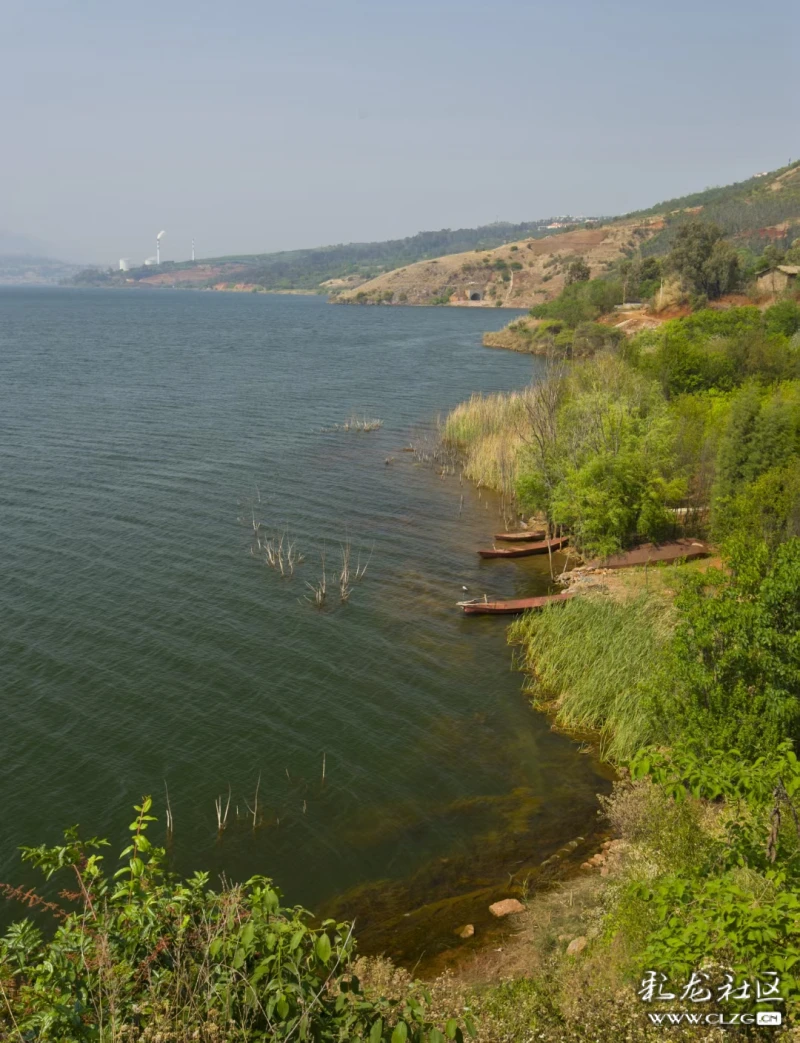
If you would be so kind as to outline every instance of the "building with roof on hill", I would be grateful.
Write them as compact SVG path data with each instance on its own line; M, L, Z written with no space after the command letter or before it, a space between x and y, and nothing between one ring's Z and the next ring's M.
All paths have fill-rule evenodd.
M784 292L798 287L798 274L800 274L800 265L777 265L757 274L757 285L759 292L767 294L778 295Z

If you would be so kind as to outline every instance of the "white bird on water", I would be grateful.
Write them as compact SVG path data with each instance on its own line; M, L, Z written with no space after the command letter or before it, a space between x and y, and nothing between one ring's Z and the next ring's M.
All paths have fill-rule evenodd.
M464 585L462 585L462 591L466 592L468 591L468 587Z

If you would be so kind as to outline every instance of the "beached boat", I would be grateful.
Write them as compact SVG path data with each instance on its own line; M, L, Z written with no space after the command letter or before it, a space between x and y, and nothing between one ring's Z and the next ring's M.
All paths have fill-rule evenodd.
M494 540L513 542L517 542L529 540L536 541L546 538L546 532L543 528L542 530L535 530L498 533L494 534Z
M470 601L459 602L458 606L462 608L465 614L514 614L529 610L542 609L547 605L562 602L576 596L573 592L567 591L559 594L510 600L486 600L474 599Z
M556 539L546 540L509 547L486 549L479 549L478 553L483 558L510 558L549 553L548 550L557 551L567 544L569 537L564 536Z
M601 568L616 569L660 563L669 564L679 560L690 560L710 556L711 550L705 542L688 537L660 544L646 543L629 551L623 552L589 562L585 565L585 569L596 569Z

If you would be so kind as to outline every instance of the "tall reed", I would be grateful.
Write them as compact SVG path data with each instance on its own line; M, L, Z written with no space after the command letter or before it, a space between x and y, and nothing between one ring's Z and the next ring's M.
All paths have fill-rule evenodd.
M477 394L457 406L448 414L441 428L442 439L447 446L458 450L463 457L463 475L477 484L507 494L513 494L516 482L520 454L525 445L525 434L529 421L526 403L529 391L507 393Z
M664 660L674 620L674 613L663 596L645 592L622 603L604 595L583 595L564 604L550 606L540 613L529 613L513 623L509 631L509 642L520 646L519 662L530 676L525 688L538 706L554 712L557 725L576 731L588 730L600 732L602 755L612 760L624 760L644 744L660 740L658 720L649 686Z

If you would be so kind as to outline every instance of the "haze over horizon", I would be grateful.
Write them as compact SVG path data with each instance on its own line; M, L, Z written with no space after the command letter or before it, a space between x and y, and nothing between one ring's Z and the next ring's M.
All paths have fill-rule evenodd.
M78 9L64 0L11 0L0 41L0 77L6 98L5 139L9 157L0 176L0 229L47 243L56 256L112 265L122 256L140 261L155 252L155 234L166 227L162 259L186 259L195 236L198 257L398 238L423 230L525 220L561 213L618 214L714 184L726 184L784 164L799 152L790 78L800 16L792 0L778 0L757 12L742 0L669 6L618 0L602 7L580 0L570 8L513 0L494 13L475 0L411 0L374 7L363 0L346 0L335 6L309 0L283 5L243 0L233 13L205 0L114 6L87 0Z

